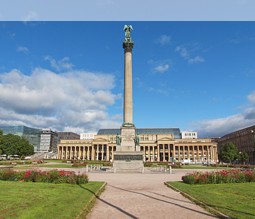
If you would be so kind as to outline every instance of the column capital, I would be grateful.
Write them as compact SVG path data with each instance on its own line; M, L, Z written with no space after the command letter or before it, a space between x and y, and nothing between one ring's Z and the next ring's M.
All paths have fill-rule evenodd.
M128 42L124 41L123 43L123 47L125 52L132 52L132 51L134 44L133 42Z

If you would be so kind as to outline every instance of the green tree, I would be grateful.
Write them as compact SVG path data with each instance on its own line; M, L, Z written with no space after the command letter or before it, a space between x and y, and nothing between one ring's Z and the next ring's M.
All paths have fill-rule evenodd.
M1 152L2 154L11 155L17 155L22 156L22 155L26 156L30 155L34 153L34 148L26 139L22 138L19 136L11 134L6 134L8 135L2 135L0 139L0 146Z
M249 157L247 153L248 152L239 152L239 157L238 158L244 165L245 163L248 159Z
M225 144L220 148L219 155L219 160L226 163L231 163L237 159L238 159L238 152L237 148L235 144L231 142L229 142Z

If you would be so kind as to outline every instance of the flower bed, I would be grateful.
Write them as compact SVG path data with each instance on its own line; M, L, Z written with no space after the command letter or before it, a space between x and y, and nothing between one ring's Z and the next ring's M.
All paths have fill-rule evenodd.
M255 182L255 170L245 170L234 169L230 170L225 170L214 172L206 172L204 173L200 172L196 172L192 174L188 174L188 175L182 177L183 182L189 184L211 184L230 183L238 183L251 182Z
M0 170L0 180L13 181L37 182L58 183L79 184L83 184L88 182L88 177L86 174L82 174L76 175L74 172L70 171L66 171L62 170L58 171L59 170L44 171L30 170L24 171L4 170Z

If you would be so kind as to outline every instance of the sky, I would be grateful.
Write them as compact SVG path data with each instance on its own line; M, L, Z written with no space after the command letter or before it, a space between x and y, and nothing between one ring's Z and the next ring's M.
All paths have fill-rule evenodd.
M252 1L223 0L220 6L208 0L206 5L199 0L193 0L193 10L188 10L190 1L156 1L170 5L158 4L153 13L141 13L138 9L142 1L126 13L126 8L122 1L108 0L83 1L84 7L71 7L70 2L63 0L61 9L57 13L53 13L60 5L51 2L51 10L44 5L45 1L39 1L35 4L28 0L26 5L14 0L17 7L14 10L11 3L4 0L0 12L0 125L24 125L36 128L50 128L57 131L96 132L101 128L119 128L123 121L123 100L124 52L122 46L124 35L123 26L127 24L133 25L132 38L135 43L133 50L133 121L137 128L179 128L183 131L197 131L199 137L220 137L230 132L255 124L255 53L255 16L250 13L255 5ZM154 1L146 1L143 11L151 10ZM217 9L218 18L210 9ZM12 13L5 13L12 8ZM185 7L179 3L186 2Z

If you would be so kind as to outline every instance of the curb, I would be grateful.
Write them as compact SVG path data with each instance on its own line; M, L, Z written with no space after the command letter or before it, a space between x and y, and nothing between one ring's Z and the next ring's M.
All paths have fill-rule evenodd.
M94 207L95 202L94 204L95 201L96 203L96 200L105 189L105 188L107 184L105 181L102 186L99 189L92 197L84 207L81 211L76 217L76 219L78 219L82 217L82 218L86 218L87 216L91 211ZM91 206L92 203L94 203L91 208L87 209L90 205Z
M230 219L232 218L222 213L214 208L209 206L205 203L200 201L186 193L178 189L171 185L167 184L167 182L164 182L165 185L170 188L177 192L178 192L182 195L190 200L196 204L200 206L211 213L217 216L221 219Z

